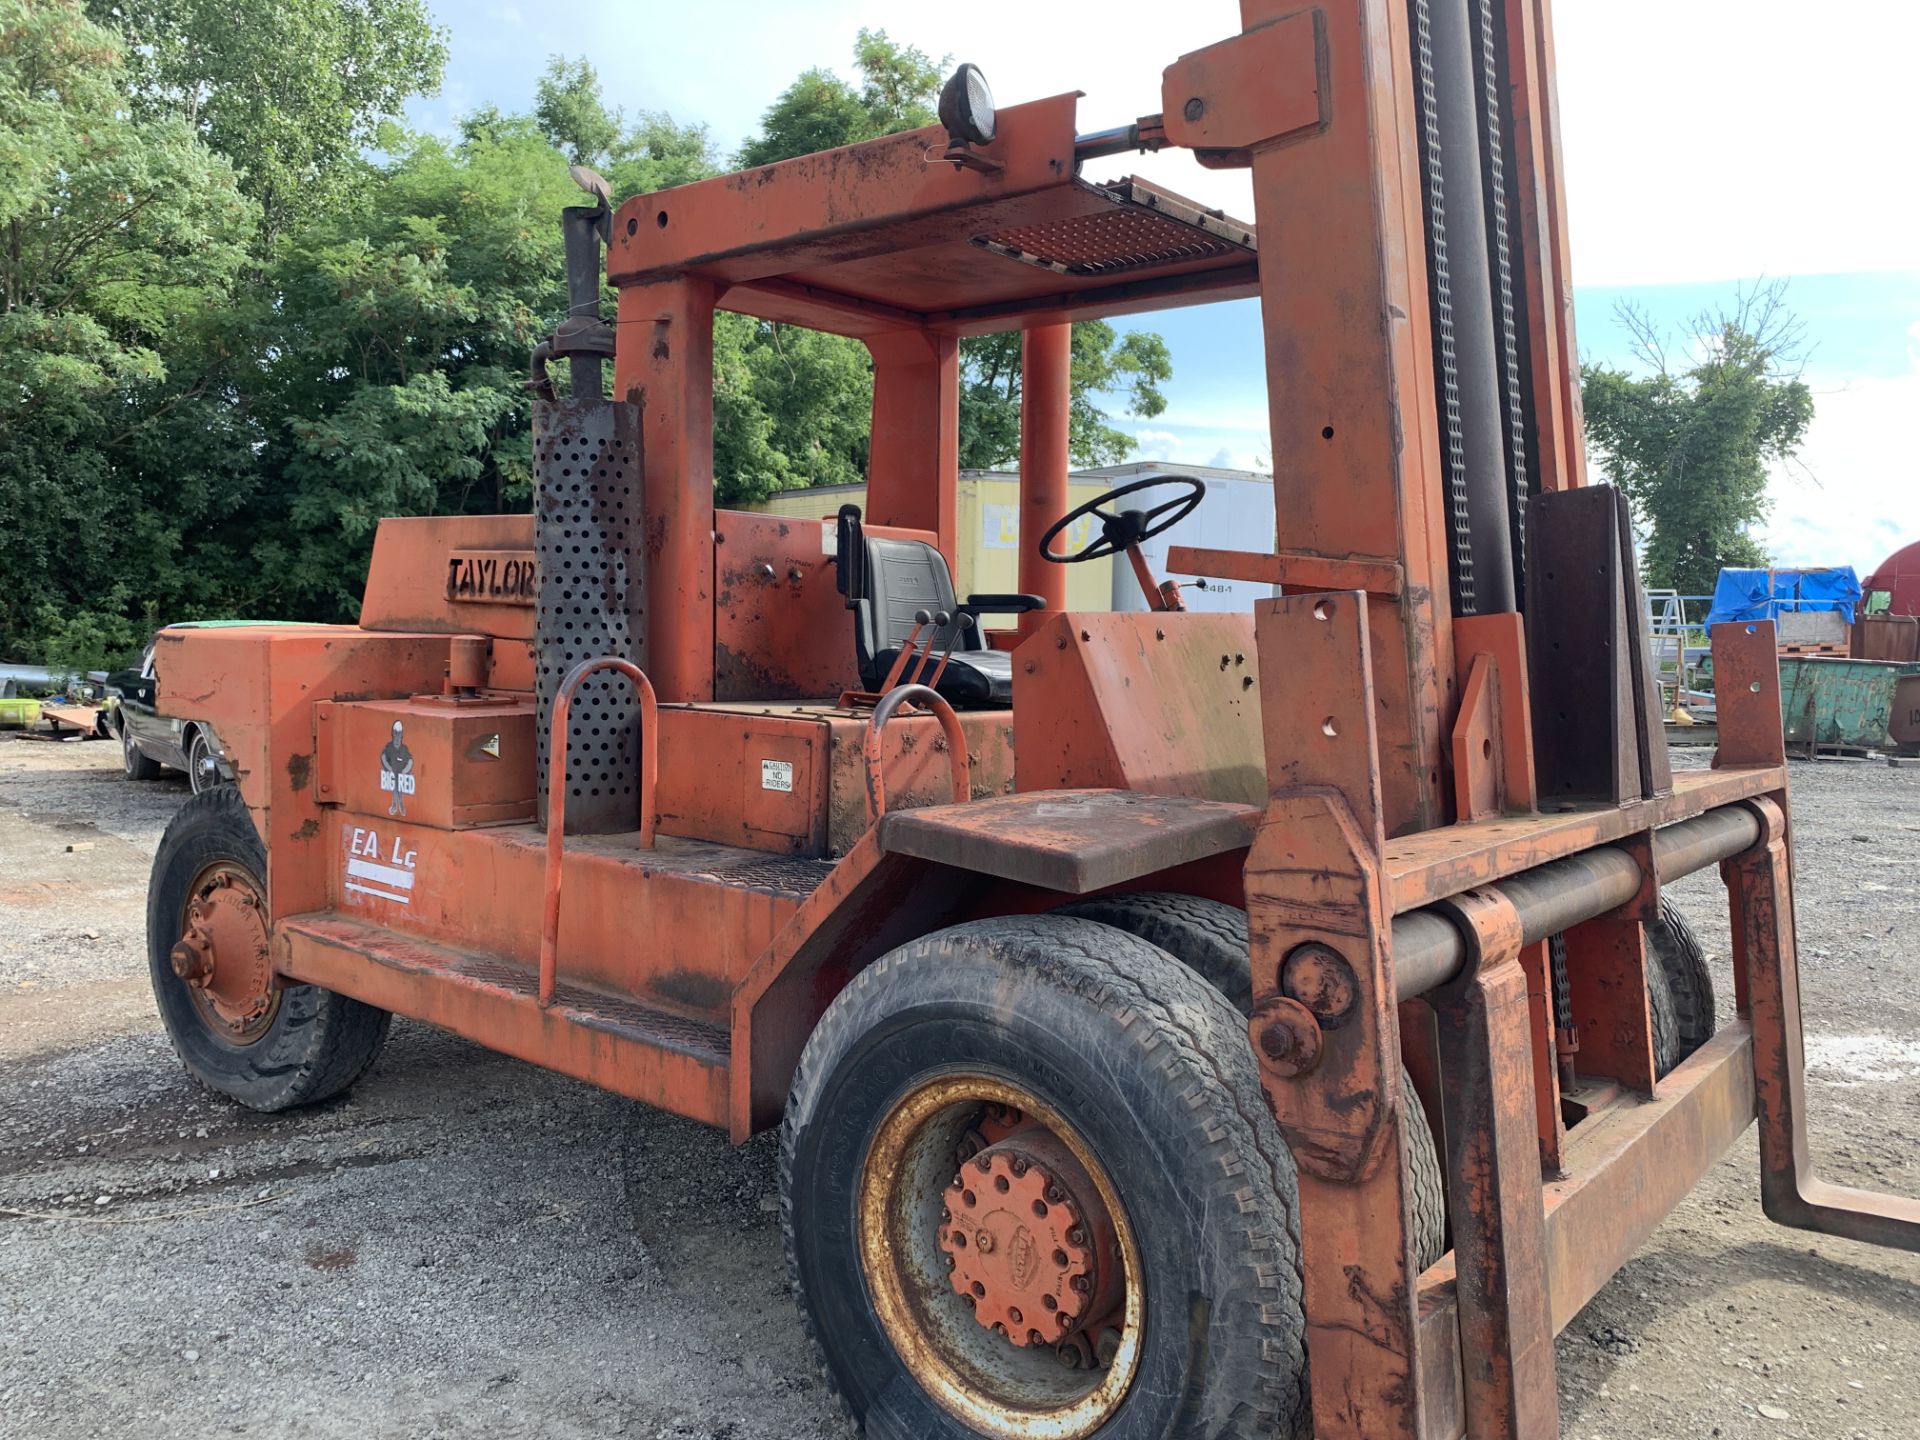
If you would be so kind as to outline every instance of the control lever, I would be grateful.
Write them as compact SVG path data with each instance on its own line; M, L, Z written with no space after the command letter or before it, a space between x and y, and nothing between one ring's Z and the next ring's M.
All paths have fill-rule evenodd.
M898 654L880 690L883 695L892 691L899 682L901 675L909 660L915 658L918 636L923 628L934 622L934 614L924 609L914 611L914 625ZM932 636L928 646L930 652Z
M941 632L951 623L952 618L946 611L942 610L934 613L932 624L933 628L929 633L926 647L915 670L913 683L924 684L928 667L932 664L932 652Z
M919 682L937 690L938 683L946 668L958 639L976 624L975 616L968 613L962 613L955 623L946 648L930 679L923 679Z

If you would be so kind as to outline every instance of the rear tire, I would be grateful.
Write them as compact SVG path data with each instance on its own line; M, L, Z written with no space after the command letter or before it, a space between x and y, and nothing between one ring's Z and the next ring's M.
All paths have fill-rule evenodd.
M1251 1015L1252 999L1248 918L1244 910L1211 899L1173 892L1127 892L1099 896L1068 904L1051 913L1076 916L1107 924L1142 938L1175 956L1220 993L1244 1018ZM1407 1119L1408 1191L1416 1263L1422 1271L1438 1261L1447 1251L1446 1187L1434 1136L1409 1074L1401 1069Z
M781 1152L781 1213L793 1283L815 1351L849 1415L871 1433L934 1440L1044 1433L1122 1440L1306 1435L1308 1422L1293 1163L1264 1103L1243 1023L1214 990L1168 953L1108 926L1051 915L994 919L953 927L893 951L856 976L830 1007L806 1046L789 1099ZM1143 1307L1118 1356L1088 1372L1063 1370L1046 1350L1016 1349L961 1309L939 1264L918 1268L897 1238L940 1222L943 1131L927 1142L926 1161L894 1163L888 1140L926 1095L964 1094L965 1085L1007 1086L1029 1096L1046 1123L1077 1137L1112 1186L1137 1263L1127 1286ZM863 1216L878 1214L887 1228L878 1263L862 1242ZM886 1206L866 1208L874 1186L888 1186ZM902 1313L920 1323L899 1340ZM1102 1387L1075 1402L1073 1385Z
M159 779L162 773L162 766L139 750L133 738L131 730L123 719L120 737L123 750L123 767L126 777L131 780L145 782Z
M206 1086L258 1111L276 1111L327 1099L349 1088L371 1065L388 1033L390 1013L314 985L289 985L277 992L269 1019L242 1041L222 1033L170 961L196 878L222 864L245 871L263 895L266 854L246 805L235 787L222 785L189 798L166 828L153 865L148 898L148 937L150 976L157 1006L174 1047L187 1071Z

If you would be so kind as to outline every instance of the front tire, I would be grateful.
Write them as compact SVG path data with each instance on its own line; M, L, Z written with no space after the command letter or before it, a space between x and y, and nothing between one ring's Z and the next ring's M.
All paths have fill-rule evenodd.
M1704 1045L1715 1033L1717 1024L1714 985L1703 951L1688 921L1663 893L1659 919L1645 928L1653 988L1664 986L1671 1038L1669 1054L1663 1056L1662 1074Z
M167 827L154 862L148 896L148 939L151 982L160 1014L181 1063L199 1082L256 1110L277 1111L330 1098L351 1086L371 1065L386 1037L390 1013L317 986L296 984L267 989L263 918L258 955L233 953L233 944L215 958L228 978L198 987L176 972L173 954L189 923L189 907L220 889L223 902L264 915L266 854L250 814L237 789L224 785L188 798ZM243 928L228 920L221 934L251 941ZM259 990L257 1014L243 1008L248 988ZM258 966L259 986L245 984L251 966Z
M1110 925L1148 941L1176 957L1214 988L1244 1017L1250 1017L1253 1003L1248 918L1245 910L1212 899L1174 892L1117 892L1070 903L1052 913L1077 916ZM1446 1186L1434 1135L1409 1073L1402 1067L1411 1236L1416 1266L1424 1272L1447 1252Z
M219 762L206 730L196 727L193 731L186 755L189 781L193 794L200 794L225 783L219 767Z
M782 1218L793 1281L817 1354L850 1415L871 1433L945 1440L1037 1434L1119 1440L1306 1434L1308 1420L1293 1162L1266 1109L1242 1021L1213 989L1166 952L1107 926L1063 916L1008 917L956 926L895 950L858 975L829 1008L806 1047L789 1100L781 1154ZM984 1326L988 1305L956 1292L948 1212L960 1185L1000 1183L967 1148L1010 1114L1042 1125L1054 1145L1072 1150L1114 1222L1112 1255L1121 1303L1093 1364L1070 1370L1037 1342L1023 1348ZM998 1252L1012 1275L1048 1250L1015 1232Z

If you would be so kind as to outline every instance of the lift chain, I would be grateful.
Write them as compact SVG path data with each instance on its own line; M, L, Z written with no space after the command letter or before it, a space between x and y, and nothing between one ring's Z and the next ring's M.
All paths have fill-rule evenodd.
M1496 291L1495 329L1501 355L1500 392L1506 422L1510 529L1516 596L1525 595L1525 520L1530 490L1525 403L1509 228L1506 171L1507 144L1503 119L1502 29L1495 0L1468 0L1477 22L1473 27L1479 62L1478 90L1485 129L1482 142L1484 158L1483 178L1487 217L1487 230Z
M1425 206L1430 294L1439 401L1443 415L1440 442L1445 470L1452 564L1450 568L1453 609L1457 616L1477 613L1467 481L1445 225L1445 201L1438 104L1434 74L1429 0L1409 0L1417 57L1420 156L1426 177Z

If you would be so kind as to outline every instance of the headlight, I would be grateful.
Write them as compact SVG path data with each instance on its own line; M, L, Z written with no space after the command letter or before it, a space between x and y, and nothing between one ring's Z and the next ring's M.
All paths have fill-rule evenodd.
M951 144L988 145L995 139L995 109L991 91L980 69L972 63L961 64L943 87L938 101L938 117L948 132Z

